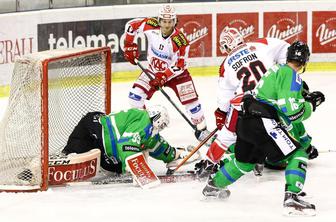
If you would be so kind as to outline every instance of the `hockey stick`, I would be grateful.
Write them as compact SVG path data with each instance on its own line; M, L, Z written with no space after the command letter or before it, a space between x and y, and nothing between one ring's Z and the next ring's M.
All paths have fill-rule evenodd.
M168 171L167 172L167 176L168 174L170 175L174 174L187 160L203 146L218 130L218 128L217 128L211 132L204 140L200 142L200 144L193 149L189 154L189 155L184 158L178 165L175 169Z
M336 152L336 149L324 149L326 150L322 149L324 150L318 150L319 153L329 153Z
M168 100L175 108L187 122L193 129L193 130L197 130L195 125L193 125L190 121L185 115L177 106L171 99L167 93L160 87L158 87L158 89ZM149 79L152 80L154 79L146 70L137 59L134 60L136 63Z
M83 181L66 183L60 186L79 186L98 185L119 184L132 184L134 181L132 177L133 176L128 175L126 176L115 176L107 177L102 179L87 181ZM169 183L186 182L196 180L197 178L195 173L191 171L186 173L174 175L159 175L158 178L160 179L161 183Z

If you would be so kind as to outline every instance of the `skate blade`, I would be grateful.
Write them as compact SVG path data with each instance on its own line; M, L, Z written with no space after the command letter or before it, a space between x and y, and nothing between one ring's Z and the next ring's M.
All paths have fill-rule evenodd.
M207 196L201 195L200 200L202 202L223 202L228 200L228 198L220 198L211 196Z
M228 191L224 194L226 195L219 196L221 195L217 196L206 196L202 194L200 200L206 202L221 202L225 201L230 197L231 193L232 192Z
M284 208L283 213L284 216L293 217L300 217L305 216L307 217L316 216L316 210L312 209L308 209L298 210L292 207L288 207L290 208Z

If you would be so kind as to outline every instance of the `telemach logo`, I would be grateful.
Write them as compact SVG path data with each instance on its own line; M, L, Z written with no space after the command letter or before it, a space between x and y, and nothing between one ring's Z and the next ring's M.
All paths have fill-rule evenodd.
M102 47L107 46L111 48L111 53L119 53L120 49L124 48L124 42L125 36L123 33L119 39L118 34L110 33L106 35L102 34L94 35L84 35L86 36L78 35L74 35L73 31L69 29L67 38L64 37L56 38L53 33L50 33L48 40L49 50L60 49L71 48L94 47ZM141 50L145 50L146 40L144 35L138 35L141 40Z
M123 35L121 36L120 43L119 43L119 39L117 35L112 33L111 33L106 36L102 34L96 35L92 35L80 36L82 35L75 36L73 35L73 31L69 30L68 32L68 36L67 38L61 37L57 39L55 38L53 33L51 33L50 32L48 42L50 51L51 50L55 49L70 48L93 47L99 47L108 46L111 48L112 52L118 52L119 50L119 44L124 44L123 43L123 39L126 37Z

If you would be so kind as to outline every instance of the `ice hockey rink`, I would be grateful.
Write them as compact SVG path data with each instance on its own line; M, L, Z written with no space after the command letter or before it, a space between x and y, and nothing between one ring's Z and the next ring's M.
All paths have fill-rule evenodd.
M201 200L201 193L204 183L198 181L163 184L152 189L144 190L131 184L90 185L65 187L51 187L47 192L29 193L0 193L0 222L45 221L76 221L80 222L103 221L117 222L122 221L189 221L196 222L221 221L226 222L255 221L282 222L287 221L304 222L316 221L323 222L336 222L336 196L335 192L336 176L336 168L334 162L336 158L336 152L327 152L328 149L336 149L333 137L336 136L334 128L336 124L334 117L336 110L335 100L336 96L336 73L327 72L313 73L309 72L301 76L309 85L311 91L318 90L322 91L326 97L326 102L320 106L310 119L305 122L307 130L313 138L313 143L321 152L318 158L309 163L304 191L308 193L307 200L317 206L317 217L300 217L290 218L282 216L282 205L284 190L284 172L280 172L265 170L263 176L258 179L252 174L248 174L230 187L231 197L226 201L205 202ZM171 124L162 134L173 146L198 145L191 129L162 95L158 91L149 104L163 104L170 110ZM216 108L216 89L217 77L195 77L194 79L207 119L210 131L215 128L213 112ZM112 111L128 108L127 94L132 83L112 83ZM165 173L165 166L160 162L150 159L150 164L159 175ZM8 100L1 98L0 103L0 117L2 116ZM175 95L169 89L165 89L169 94L176 101ZM203 154L206 148L202 147Z

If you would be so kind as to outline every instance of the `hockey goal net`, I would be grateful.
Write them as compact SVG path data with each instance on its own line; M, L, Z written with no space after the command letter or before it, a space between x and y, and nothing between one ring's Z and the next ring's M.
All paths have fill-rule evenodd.
M10 95L7 110L0 124L0 191L31 191L46 190L48 186L48 156L60 152L66 144L68 137L82 116L91 111L110 112L111 55L108 46L103 48L56 50L35 53L19 59L15 63L10 90Z

